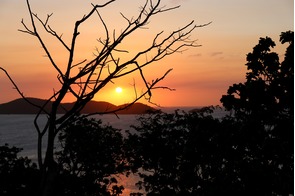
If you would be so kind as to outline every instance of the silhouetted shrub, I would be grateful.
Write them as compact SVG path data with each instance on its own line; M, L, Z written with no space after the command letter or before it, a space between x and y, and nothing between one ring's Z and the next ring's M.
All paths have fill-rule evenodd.
M120 174L126 171L127 167L122 146L123 144L123 138L119 129L116 129L110 126L103 126L100 120L90 119L82 117L74 120L65 127L59 135L59 140L61 144L61 149L56 154L60 172L59 183L60 188L64 195L116 195L122 192L124 188L121 186L117 186L116 174Z
M268 128L254 122L242 122L228 116L220 120L214 118L209 114L204 111L193 113L176 112L172 114L161 113L161 112L139 118L140 125L133 127L139 132L135 134L129 134L129 139L126 143L134 146L129 153L134 155L129 160L135 168L141 168L138 172L143 179L137 183L139 188L144 188L148 195L285 195L293 192L293 161L292 149L278 138L269 135ZM287 150L286 152L280 151L283 149Z
M20 195L29 196L36 195L39 183L38 178L39 180L39 172L37 169L36 164L31 163L31 161L26 157L19 157L18 154L22 149L14 147L9 147L7 143L3 146L0 146L0 195L7 196L11 196Z

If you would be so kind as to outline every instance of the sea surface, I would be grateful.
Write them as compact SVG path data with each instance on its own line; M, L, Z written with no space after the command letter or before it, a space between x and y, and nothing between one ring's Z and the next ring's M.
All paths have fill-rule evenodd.
M29 114L0 114L0 145L7 143L11 146L15 146L23 149L21 153L22 156L28 156L29 158L34 160L35 158L37 143L37 133L34 125L34 121L35 115ZM97 115L93 116L94 118L101 119L103 124L111 125L112 127L117 128L122 130L122 133L124 136L125 130L131 130L130 125L138 125L137 119L139 115L128 114L120 115L109 114L105 115ZM170 107L168 108L160 108L164 112L170 113L178 109L182 111L189 111L197 107L183 107L179 108L175 107ZM218 118L223 116L227 113L221 109L216 109L213 114L213 116ZM38 122L42 128L47 120L45 115L41 115Z
M36 160L37 134L34 124L35 115L30 114L18 115L20 114L15 115L13 114L5 115L1 114L0 117L0 145L7 143L11 146L15 146L23 149L20 154L22 156L26 156L32 160ZM110 125L115 128L121 129L123 135L125 132L125 130L129 130L131 125L135 125L137 121L138 115L121 115L117 116L112 114L105 115L97 115L93 116L94 118L101 119L103 124ZM41 115L39 119L38 123L41 127L45 125L46 119L45 115Z
M22 156L26 156L35 162L36 162L37 158L37 133L33 122L34 122L35 115L28 114L22 115L10 114L8 115L0 115L0 146L7 143L11 146L15 146L23 149L19 155ZM125 130L131 130L130 125L138 125L137 119L140 115L128 115L126 114L117 116L113 114L109 114L105 115L96 115L92 117L96 118L101 119L103 124L111 125L112 127L117 128L122 130L122 133L124 136ZM136 183L137 176L132 176L128 178L120 175L121 182L125 188L124 195L128 195L132 190L137 191L136 187L134 185L135 181ZM218 118L223 116L227 113L221 109L217 109L213 115ZM46 116L41 114L39 121L38 121L41 126L45 125L46 120ZM162 108L161 110L165 112L173 112L174 110L180 108ZM188 111L197 107L183 107L179 110Z

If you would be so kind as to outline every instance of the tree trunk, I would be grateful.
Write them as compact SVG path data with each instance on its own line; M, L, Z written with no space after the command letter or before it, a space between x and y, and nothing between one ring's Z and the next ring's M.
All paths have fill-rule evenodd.
M57 107L59 104L58 100L52 105L52 109L49 120L48 136L48 140L46 152L43 166L44 167L40 168L42 173L41 180L41 194L39 195L46 196L56 196L57 194L57 185L56 187L57 181L58 171L57 164L54 160L54 142L56 133L56 119Z
M41 189L41 195L44 196L55 196L57 192L56 182L58 173L57 164L54 160L53 154L54 148L55 128L54 123L55 119L49 119L51 120L48 132L48 140L47 149L44 162L42 169Z

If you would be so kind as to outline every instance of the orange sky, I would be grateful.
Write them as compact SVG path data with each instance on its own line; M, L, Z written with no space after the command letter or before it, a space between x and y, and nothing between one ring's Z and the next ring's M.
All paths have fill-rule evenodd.
M259 37L270 36L279 45L279 34L283 31L294 30L294 0L221 0L163 0L161 4L169 6L181 5L180 9L157 16L151 20L148 30L142 30L126 42L126 47L135 51L144 46L149 39L159 31L163 30L168 33L194 20L200 25L211 21L214 22L207 27L196 29L190 38L196 39L203 47L192 48L181 54L176 54L150 66L147 72L147 77L150 81L158 77L170 68L174 69L160 85L176 88L176 91L158 90L153 92L153 101L162 106L199 106L220 104L219 100L231 84L244 81L246 69L244 65L246 55L258 42ZM22 18L29 24L28 14L25 1L13 0L0 0L0 66L6 69L15 80L24 94L29 97L47 98L52 95L53 89L57 89L59 85L56 78L57 74L45 57L41 47L35 37L16 31L23 28L20 22ZM66 41L70 40L74 22L82 17L91 7L91 3L104 1L88 0L66 0L60 1L54 0L30 0L32 8L41 18L46 18L46 14L54 13L50 24ZM138 93L143 88L137 76L133 75L109 85L101 92L96 95L95 100L108 101L117 105L126 103L134 97L132 82L136 81ZM120 11L130 17L135 16L138 10L139 4L142 0L136 4L131 0L119 0L103 10L102 14L111 30L115 28L118 32L127 24L119 15ZM104 32L96 26L95 20L91 20L81 31L81 38L79 38L79 52L76 59L91 58L95 48L95 39ZM20 97L2 72L0 72L0 104ZM55 55L56 60L60 65L65 64L67 56L55 42L49 40L49 45ZM121 94L114 91L117 86L121 86L123 90ZM276 49L280 54L284 54L284 46ZM64 101L73 101L70 98Z

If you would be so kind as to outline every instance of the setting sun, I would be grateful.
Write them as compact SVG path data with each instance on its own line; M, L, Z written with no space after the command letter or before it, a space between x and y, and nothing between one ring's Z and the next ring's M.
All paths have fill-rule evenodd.
M120 87L118 87L114 90L118 93L121 93L122 92L122 88Z

